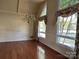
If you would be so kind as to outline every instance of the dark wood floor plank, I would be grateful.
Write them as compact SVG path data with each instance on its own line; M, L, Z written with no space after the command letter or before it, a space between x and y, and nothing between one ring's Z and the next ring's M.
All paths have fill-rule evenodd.
M55 51L51 49L39 42L35 41L26 41L22 42L12 42L4 43L0 43L0 59L67 59L67 58L61 55Z

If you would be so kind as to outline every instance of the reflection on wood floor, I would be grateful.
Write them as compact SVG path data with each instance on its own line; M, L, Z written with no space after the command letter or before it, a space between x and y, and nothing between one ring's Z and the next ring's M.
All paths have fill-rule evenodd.
M26 41L22 42L12 42L4 43L0 43L0 59L67 59L67 58L54 51L41 43L36 41Z

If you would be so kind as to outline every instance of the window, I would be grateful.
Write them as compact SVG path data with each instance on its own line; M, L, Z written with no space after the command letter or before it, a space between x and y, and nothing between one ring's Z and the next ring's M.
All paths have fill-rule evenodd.
M76 29L77 25L76 27L77 23L77 13L74 14L70 16L66 17L59 16L57 22L57 42L63 45L65 45L71 48L75 48L75 43L76 33Z
M75 13L70 16L64 17L62 16L58 16L57 21L57 43L59 43L66 46L74 49L75 47L76 31L77 23L77 12ZM72 8L74 4L75 6L78 2L79 4L79 0L59 0L59 10L62 9L60 10L64 10L64 9L69 7L72 6ZM67 11L66 9L65 11ZM64 14L65 14L65 13L64 12ZM62 15L62 14L61 13L61 15Z
M63 9L76 4L79 3L79 0L59 0L59 9Z
M45 38L46 26L45 22L44 21L44 20L40 21L39 20L38 31L38 37L40 37Z
M40 17L47 15L47 4L45 4L41 13Z
M40 37L45 38L46 34L46 28L45 19L46 21L45 17L47 14L47 5L45 4L43 9L42 10L42 11L39 17L40 19L38 23L38 37Z

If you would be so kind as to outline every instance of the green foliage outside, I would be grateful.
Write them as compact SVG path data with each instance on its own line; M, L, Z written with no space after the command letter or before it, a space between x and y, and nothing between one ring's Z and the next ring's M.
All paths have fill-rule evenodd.
M60 1L59 5L60 3L59 9L63 9L76 4L79 3L79 0L60 0Z

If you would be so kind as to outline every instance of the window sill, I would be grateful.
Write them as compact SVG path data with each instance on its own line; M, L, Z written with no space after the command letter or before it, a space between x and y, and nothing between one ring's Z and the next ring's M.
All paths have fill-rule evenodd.
M45 40L45 38L43 37L38 37L38 39L42 39Z
M75 46L74 48L72 47L70 47L66 45L59 43L57 43L57 45L63 48L70 49L68 50L74 51L75 50Z

